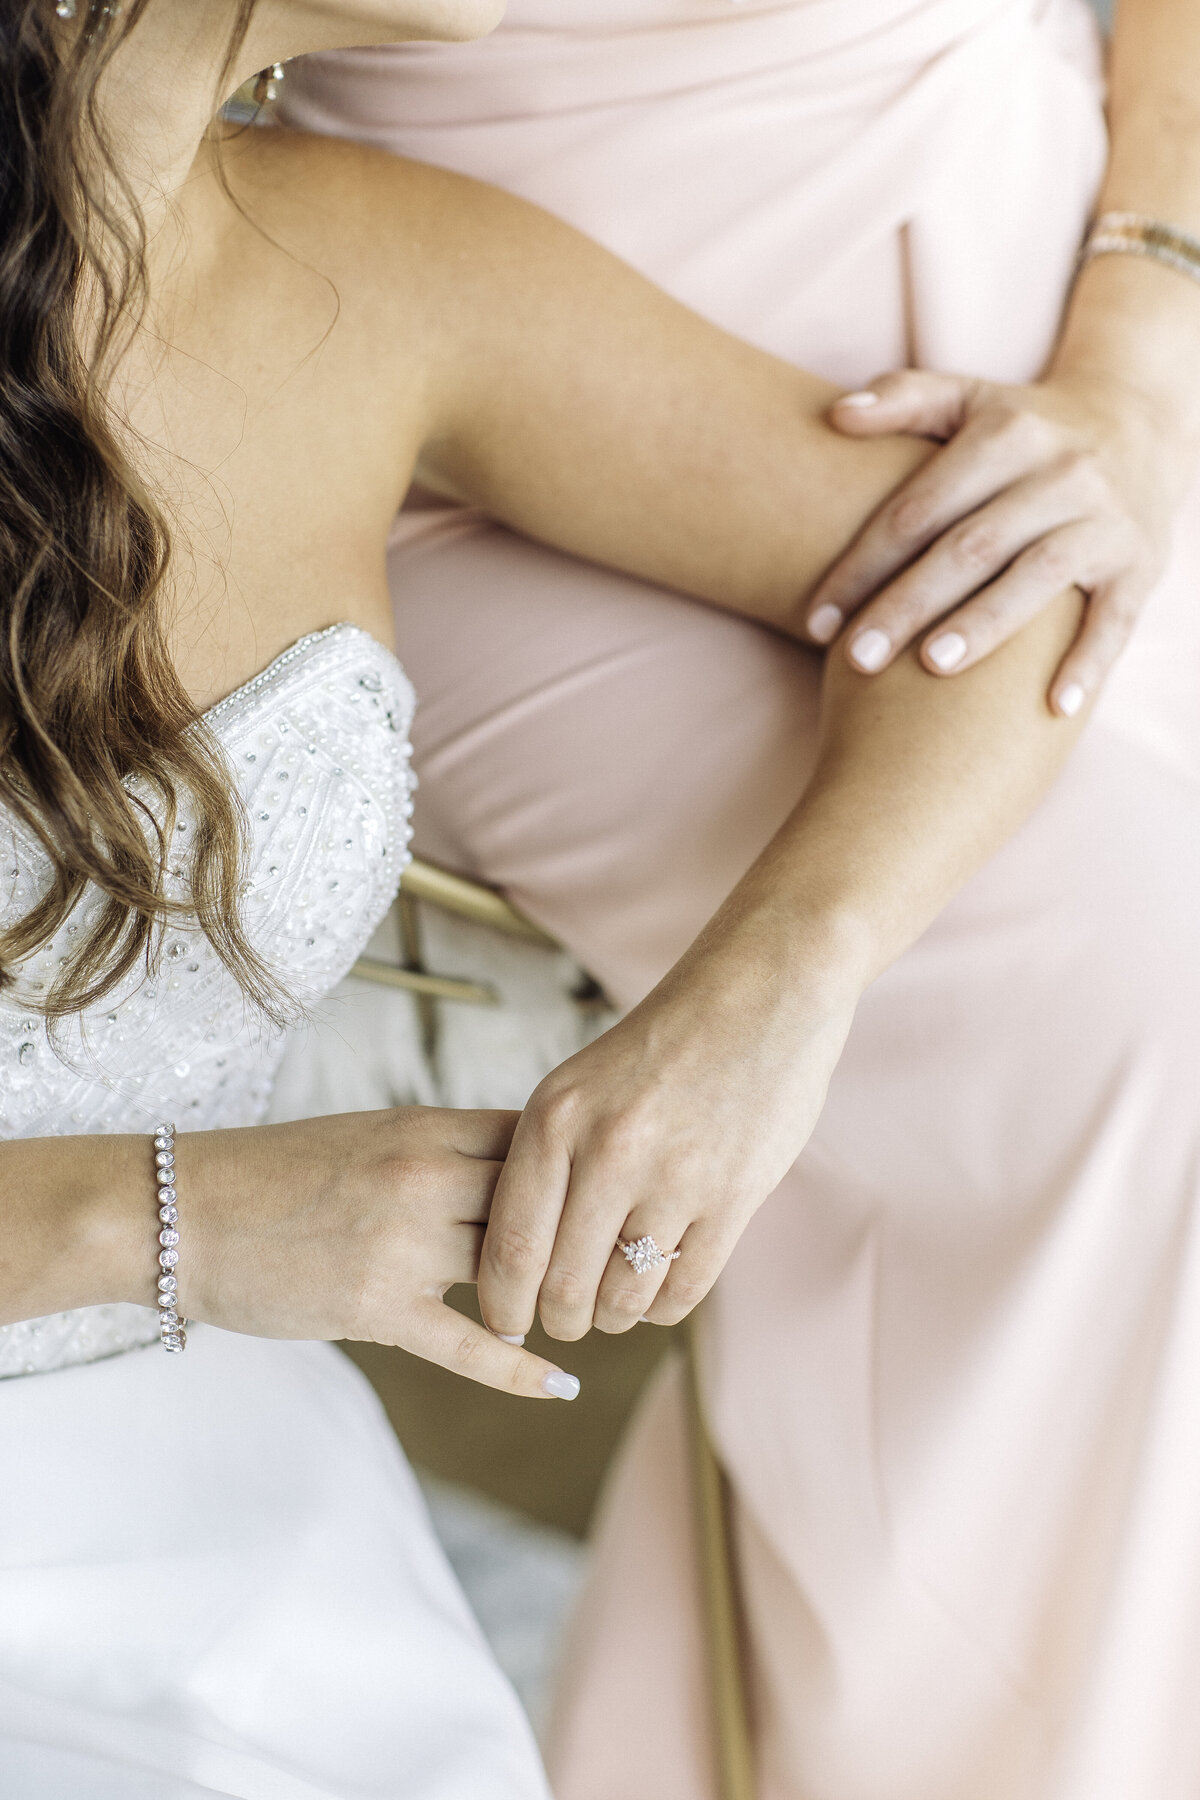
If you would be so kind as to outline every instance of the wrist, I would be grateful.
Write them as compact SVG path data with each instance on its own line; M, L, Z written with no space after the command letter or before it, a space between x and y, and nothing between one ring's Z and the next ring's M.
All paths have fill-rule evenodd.
M1110 255L1096 259L1081 271L1058 345L1044 379L1072 395L1138 441L1138 448L1163 466L1164 475L1182 492L1200 459L1200 381L1193 372L1200 367L1200 284L1163 265L1128 256Z
M98 1304L126 1301L153 1305L155 1286L155 1212L147 1138L89 1135L0 1143L0 1192L4 1194L3 1232L0 1236L0 1324Z
M107 1136L89 1140L88 1174L79 1185L72 1210L69 1249L72 1266L79 1270L81 1282L90 1293L76 1304L97 1304L115 1301L153 1306L156 1296L158 1222L150 1134Z
M768 874L755 871L734 892L677 967L694 997L697 983L712 982L725 1004L736 1003L741 992L769 985L785 1005L792 996L810 1014L814 1009L836 1017L853 1008L880 966L874 932L867 912L841 896L784 891Z

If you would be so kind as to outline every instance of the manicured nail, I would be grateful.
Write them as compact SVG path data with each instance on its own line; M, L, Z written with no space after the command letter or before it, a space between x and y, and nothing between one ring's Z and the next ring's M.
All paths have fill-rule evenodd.
M516 1346L523 1346L525 1342L525 1334L511 1335L499 1333L493 1334L503 1342Z
M957 666L963 659L967 650L966 640L958 632L950 631L940 635L926 645L926 654L939 670L948 671Z
M831 603L824 603L815 609L808 619L808 632L819 643L828 644L836 637L842 626L843 618L839 609Z
M581 1385L579 1379L560 1370L553 1370L544 1377L542 1384L543 1390L547 1395L569 1401L575 1399L579 1394Z
M1057 695L1057 704L1059 712L1067 717L1074 717L1083 706L1086 696L1081 684L1071 682L1064 686Z
M879 396L870 389L851 392L840 397L837 403L840 406L864 409L878 404Z
M877 672L888 659L892 647L890 638L881 630L871 628L859 634L850 647L851 660L864 672Z

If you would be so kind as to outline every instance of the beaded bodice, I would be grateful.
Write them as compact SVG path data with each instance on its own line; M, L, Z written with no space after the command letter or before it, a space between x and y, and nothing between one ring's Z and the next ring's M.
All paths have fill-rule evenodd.
M250 853L242 905L247 935L287 992L303 1007L320 999L349 968L394 896L410 840L412 689L393 655L360 628L342 624L304 638L206 715L206 722L230 763L249 819ZM85 893L75 918L18 971L17 987L0 997L0 1138L151 1130L159 1116L173 1118L181 1131L254 1124L264 1112L284 1039L258 1018L197 927L167 930L155 973L136 972L96 1006L59 1027L54 1044L29 1002L45 989L96 896ZM156 1317L146 1308L113 1304L0 1328L0 1377L62 1367L156 1339ZM25 914L50 874L43 851L12 821L0 829L0 921ZM185 813L178 827L181 865L194 823ZM182 866L167 879L185 884Z

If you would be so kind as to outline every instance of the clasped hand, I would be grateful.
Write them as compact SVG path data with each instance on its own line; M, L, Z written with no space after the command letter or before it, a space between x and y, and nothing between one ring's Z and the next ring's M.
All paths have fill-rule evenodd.
M493 1200L479 1275L480 1310L493 1331L514 1335L526 1331L537 1312L551 1337L574 1341L592 1329L620 1333L644 1318L664 1326L681 1320L708 1291L754 1211L779 1182L808 1140L849 1027L854 998L832 993L830 979L789 980L753 933L690 952L652 993L606 1034L553 1071L538 1087L520 1119ZM617 1246L645 1235L679 1259L639 1274Z
M821 644L842 635L850 662L867 674L883 669L923 632L920 657L928 672L945 676L965 671L1010 637L1056 596L1074 585L1089 599L1079 633L1053 677L1048 697L1053 710L1070 717L1094 697L1132 630L1143 603L1162 567L1184 459L1173 457L1166 434L1146 403L1110 379L1055 376L1035 385L1007 385L912 369L883 376L833 405L830 422L842 433L859 437L904 433L929 437L944 444L875 514L811 596L806 616L808 633Z
M579 1383L551 1363L499 1338L443 1303L450 1286L474 1282L493 1190L516 1123L514 1113L399 1108L244 1129L183 1134L177 1146L185 1222L181 1298L190 1317L256 1336L373 1341L397 1346L478 1382L531 1397L574 1398Z

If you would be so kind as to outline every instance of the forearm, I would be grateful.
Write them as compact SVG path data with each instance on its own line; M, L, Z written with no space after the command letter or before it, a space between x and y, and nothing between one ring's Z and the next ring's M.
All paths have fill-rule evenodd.
M801 637L806 601L830 563L848 546L867 517L930 453L926 444L902 437L870 444L849 443L826 424L824 414L839 389L749 348L703 328L689 394L673 400L660 383L655 406L641 411L631 395L627 413L609 401L607 417L599 418L584 374L564 386L562 408L574 406L597 417L586 448L587 472L563 462L552 427L537 447L538 480L531 484L500 457L481 465L462 458L421 465L429 484L480 507L521 532L554 547L683 592ZM637 368L623 368L622 379L637 384Z
M1050 372L1059 377L1103 375L1122 396L1142 403L1154 433L1172 439L1177 447L1178 486L1182 489L1200 456L1200 284L1161 264L1129 255L1109 254L1089 262L1077 280ZM1096 210L1139 213L1200 236L1200 9L1179 0L1119 0L1112 41L1109 110L1111 154Z
M789 940L804 958L806 935L826 959L841 960L867 981L921 931L966 877L1016 829L1061 768L1079 729L1051 716L1042 699L1049 679L1076 630L1081 601L1067 596L1005 646L951 682L930 681L910 655L870 682L856 676L836 654L827 662L825 731L819 766L800 808L729 903L727 918L763 923L784 896L793 926ZM1200 285L1159 263L1109 254L1086 265L1075 287L1050 372L1059 380L1102 378L1119 406L1131 400L1144 413L1147 439L1165 441L1169 451L1152 462L1168 509L1179 501L1200 460ZM1157 217L1200 236L1200 8L1174 0L1119 0L1112 55L1110 117L1112 154L1097 208Z
M817 767L795 812L727 901L687 960L693 968L717 944L754 958L778 976L790 970L800 986L828 978L837 990L859 992L925 928L962 884L1016 829L1052 783L1077 736L1080 725L1051 715L1044 698L1047 678L1077 627L1081 602L1075 593L1062 598L992 656L953 682L931 681L910 654L873 679L858 675L836 654L827 658L822 735Z
M118 1301L154 1304L156 1222L147 1139L114 1135L31 1139L0 1143L0 1324L83 1306Z
M481 191L469 236L472 253L488 269L490 310L470 304L457 257L458 290L442 289L456 372L447 388L434 384L444 425L429 439L425 469L446 486L533 537L717 602L785 629L799 629L806 592L885 498L931 451L925 442L896 438L854 443L831 430L823 416L835 389L718 331L552 220ZM951 683L933 681L910 659L867 681L836 654L827 657L824 739L817 772L796 815L731 898L715 930L734 929L743 962L757 965L754 943L766 944L769 969L795 951L811 974L810 944L865 982L901 950L1034 805L1067 755L1074 731L1045 705L1048 681L1078 622L1078 602L1066 597L999 653ZM509 379L495 379L501 354Z
M856 445L832 430L825 418L837 385L758 350L693 314L608 253L547 215L495 192L419 170L403 192L433 185L438 225L420 304L437 315L428 323L430 419L417 473L424 484L474 505L532 538L800 634L804 599L868 516L929 453L929 445L905 438Z

